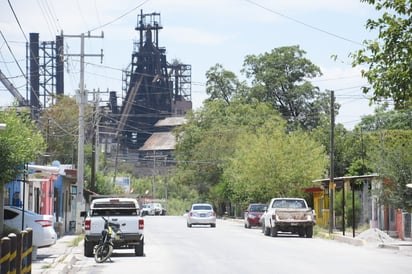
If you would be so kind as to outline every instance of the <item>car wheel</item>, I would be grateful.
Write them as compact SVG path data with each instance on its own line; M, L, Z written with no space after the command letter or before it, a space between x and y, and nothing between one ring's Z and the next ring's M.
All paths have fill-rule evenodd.
M273 237L277 237L278 235L278 231L277 227L272 227L270 231L270 235Z
M140 242L139 240L139 245L136 245L134 249L135 249L135 255L138 256L144 256L144 240L143 238Z
M85 240L84 243L84 256L87 257L93 257L93 255L94 243L90 242Z
M191 228L192 226L192 224L187 223L187 227Z
M306 229L302 227L302 228L299 229L298 233L299 237L304 237L306 232L305 230Z
M216 226L216 224L214 223L210 225L212 226L210 227L215 228Z
M313 236L313 226L308 226L310 227L306 227L306 237L308 238L312 238Z
M264 227L264 234L265 236L269 236L270 234L270 228L265 226Z

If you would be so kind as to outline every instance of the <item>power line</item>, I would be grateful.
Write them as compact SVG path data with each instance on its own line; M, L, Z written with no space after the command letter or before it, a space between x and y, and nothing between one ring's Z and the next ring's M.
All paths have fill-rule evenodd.
M107 26L121 19L134 11L139 8L143 5L150 1L151 0L145 0L143 1L135 7L128 11L116 18L102 25L96 27L90 30L91 32L102 28Z
M8 0L8 5L9 3L10 9L11 9L14 16L22 33L26 41L27 43L28 41L28 40L23 30L19 20L16 14L10 1L11 0Z
M270 12L287 19L304 26L312 29L326 34L339 39L342 40L358 45L362 46L364 45L358 42L344 37L325 30L306 23L304 22L274 10L257 3L255 1L249 0L244 0L247 2L258 7Z

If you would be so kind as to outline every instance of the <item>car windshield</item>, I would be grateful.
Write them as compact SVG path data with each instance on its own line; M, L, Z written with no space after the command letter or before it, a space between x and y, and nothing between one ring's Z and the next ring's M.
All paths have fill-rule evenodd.
M212 207L208 205L195 205L194 207L193 205L193 210L212 210Z
M274 202L272 207L275 208L307 208L302 200L278 200Z
M265 206L267 205L251 205L250 207L250 211L253 212L264 212Z

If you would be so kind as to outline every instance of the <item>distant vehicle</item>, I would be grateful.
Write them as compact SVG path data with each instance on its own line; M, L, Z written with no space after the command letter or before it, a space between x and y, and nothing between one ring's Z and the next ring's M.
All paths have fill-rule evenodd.
M57 235L54 229L54 217L51 215L41 215L29 210L24 210L24 222L23 229L32 228L33 232L33 238L32 245L34 246L41 247L50 246L55 244L57 239ZM11 228L16 229L20 231L22 227L22 220L23 212L22 208L13 206L4 206L4 224Z
M192 225L209 225L214 228L215 226L216 228L216 214L214 210L213 209L212 205L203 203L201 204L193 204L187 216L187 227L192 227Z
M261 226L261 220L260 222L261 217L265 210L267 206L266 204L260 204L252 203L254 204L249 204L245 212L244 213L244 224L245 228L250 228L254 226Z
M141 212L141 216L151 215L155 215L155 210L153 206L151 205L153 204L143 204L142 207Z
M151 205L154 209L155 213L154 215L166 215L166 211L162 206L160 203L151 203Z

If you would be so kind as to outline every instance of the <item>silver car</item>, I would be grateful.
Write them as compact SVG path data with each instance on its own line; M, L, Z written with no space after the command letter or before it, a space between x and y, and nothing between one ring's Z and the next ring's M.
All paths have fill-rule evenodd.
M192 227L192 225L209 225L212 227L216 227L216 214L214 210L213 209L212 205L204 203L194 204L192 205L190 210L187 215L187 225L188 227Z

